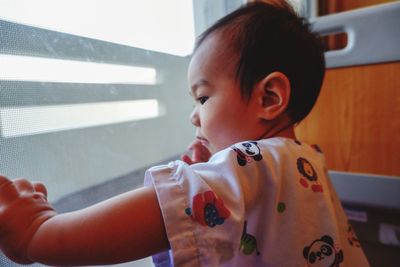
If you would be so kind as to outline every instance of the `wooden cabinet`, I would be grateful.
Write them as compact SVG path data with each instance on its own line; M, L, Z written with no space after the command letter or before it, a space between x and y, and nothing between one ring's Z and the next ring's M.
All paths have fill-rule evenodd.
M326 154L328 169L335 170L400 176L400 62L332 69L327 71L321 93L316 105L309 116L296 128L296 133L299 139L311 143L318 143Z

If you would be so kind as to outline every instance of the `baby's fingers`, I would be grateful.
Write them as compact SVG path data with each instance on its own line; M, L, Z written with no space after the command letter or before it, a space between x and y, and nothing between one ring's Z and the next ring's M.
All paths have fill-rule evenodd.
M198 145L194 147L193 152L193 158L195 162L207 162L209 159L211 155L211 154L208 149L204 146L200 144L198 144Z
M19 196L18 190L14 183L6 177L0 175L0 208L1 206L2 205L7 204L11 201L12 201Z
M193 164L194 163L190 157L186 154L185 154L181 156L181 160L188 164L189 165Z
M5 186L9 185L11 182L12 184L11 180L4 176L0 175L0 190Z
M47 190L45 186L42 183L38 182L30 182L30 181L26 179L21 178L13 181L18 190L20 194L29 193L38 193L44 198L42 199L47 199Z
M19 192L34 192L35 190L34 186L33 185L29 180L22 178L18 178L13 181L15 185Z
M33 184L35 191L40 193L43 194L44 197L47 198L47 190L44 184L43 184L39 182L33 182Z

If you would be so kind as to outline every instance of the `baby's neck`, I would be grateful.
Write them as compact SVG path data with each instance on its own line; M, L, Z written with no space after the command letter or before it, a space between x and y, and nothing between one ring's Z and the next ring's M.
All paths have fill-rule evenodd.
M296 139L296 137L294 129L294 125L291 121L291 120L286 119L282 119L280 120L276 120L274 124L270 125L266 131L261 137L260 139L263 139L275 137L283 137L292 139Z
M294 128L294 125L291 125L289 126L281 131L280 131L276 134L273 136L278 137L283 137L292 139L296 139Z

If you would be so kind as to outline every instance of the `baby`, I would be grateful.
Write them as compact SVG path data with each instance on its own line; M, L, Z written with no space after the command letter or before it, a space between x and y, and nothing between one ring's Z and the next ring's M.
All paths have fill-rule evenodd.
M285 1L276 1L268 3L251 3L224 17L200 36L191 60L188 73L191 94L196 102L190 119L196 129L196 139L189 148L194 152L166 165L153 167L146 172L144 187L115 197L85 209L58 215L46 199L46 189L42 184L20 179L12 181L5 177L0 177L0 247L9 258L20 263L40 262L51 265L80 265L111 264L135 260L152 255L156 266L369 266L367 261L330 182L321 149L296 140L294 128L311 110L318 96L325 72L323 53L316 36L310 32L307 22L297 16Z

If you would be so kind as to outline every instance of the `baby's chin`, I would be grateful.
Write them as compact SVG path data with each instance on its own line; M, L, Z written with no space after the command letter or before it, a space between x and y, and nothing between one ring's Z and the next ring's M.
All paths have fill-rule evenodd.
M232 146L233 144L230 145L226 144L218 146L217 145L213 146L212 144L208 144L210 145L206 146L208 150L209 150L212 155L223 150L228 148Z
M211 155L213 155L222 149L218 149L212 144L207 140L208 141L202 142L203 147L204 146L209 151Z
M205 144L202 145L207 148L207 149L210 153L212 155L216 153L217 152L219 152L209 143Z
M205 139L205 140L204 144L202 141L202 145L206 147L210 152L212 155L220 151L227 149L231 147L237 143L242 142L242 140L243 139L236 138L232 138L234 139L226 139L221 141L223 142L213 142L213 140ZM247 139L244 139L243 141L247 141Z

